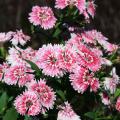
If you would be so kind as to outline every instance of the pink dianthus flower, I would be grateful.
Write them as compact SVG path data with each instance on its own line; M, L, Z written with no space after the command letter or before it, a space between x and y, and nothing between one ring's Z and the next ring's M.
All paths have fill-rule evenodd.
M37 81L33 81L29 84L27 86L29 90L33 91L38 95L40 102L44 109L47 108L48 109L52 109L55 101L56 99L55 93L54 92L52 88L51 88L47 85L46 84L45 80L40 79L40 81L36 82Z
M23 30L18 30L15 32L11 33L11 37L10 41L11 41L13 45L19 45L17 44L24 45L29 41L30 41L30 37L26 35L21 31Z
M39 101L38 97L34 92L30 91L26 91L24 92L22 93L24 94L19 95L14 102L14 105L15 107L19 114L20 113L22 115L29 115L33 116L38 115L41 111L41 105Z
M34 75L30 73L34 72L33 71L33 70L24 65L17 65L13 66L12 65L9 69L8 67L7 73L6 71L4 79L5 83L7 83L9 85L16 85L18 83L19 86L23 86L28 82L30 82L33 78L34 80Z
M58 55L60 51L61 53L62 47L61 45L55 45L53 46L50 44L46 45L43 45L43 47L39 49L37 53L36 54L36 63L39 67L39 68L43 69L43 73L46 75L53 76L51 77L57 76L55 77L63 76L63 72L61 68L59 66L59 62Z
M64 70L66 70L70 72L74 66L74 65L76 62L76 52L70 47L66 47L68 46L64 47L62 51L60 52L58 56L59 62L59 67Z
M57 120L82 120L79 118L81 117L77 115L72 108L68 102L65 102L65 106L59 106L61 110L58 112L58 115Z
M93 77L93 76L92 72L91 75L88 70L88 69L78 66L77 69L76 67L74 71L76 71L70 75L70 78L71 84L76 91L78 91L78 93L84 93L87 89L90 85L90 90L96 92L97 92L97 90L99 87L99 82L97 78Z
M94 71L98 71L101 67L101 59L96 53L92 51L84 45L80 45L78 48L79 50L77 54L78 54L78 59L77 59L80 65L84 66L88 68L90 69L88 70Z
M40 25L42 28L47 29L53 28L56 22L56 19L52 10L50 7L43 7L35 6L32 8L32 12L28 15L31 16L29 18L30 22L34 24L35 25Z
M79 9L80 13L84 13L82 12L84 11L86 7L85 4L85 0L56 0L56 6L55 7L59 9L63 9L69 5L70 6L75 6Z

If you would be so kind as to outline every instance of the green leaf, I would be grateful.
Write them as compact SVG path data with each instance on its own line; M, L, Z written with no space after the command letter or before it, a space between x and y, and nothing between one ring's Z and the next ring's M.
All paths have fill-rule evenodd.
M3 116L3 120L17 120L18 116L18 115L17 111L13 108L9 108L11 109L8 109L4 117Z
M56 90L56 92L62 99L63 100L65 101L65 96L64 92L60 90Z
M35 26L31 25L31 32L34 33L34 27Z
M2 114L6 108L7 107L8 97L6 92L5 92L1 95L0 100L0 113Z
M62 31L58 28L57 28L54 33L53 36L53 37L57 37L61 32Z
M24 119L25 120L32 120L31 117L30 117L26 115Z
M120 88L117 88L117 89L114 95L115 98L119 96L120 96Z
M95 120L95 119L97 116L95 112L88 112L84 114L85 116L94 120Z
M35 74L38 80L42 75L42 72L36 64L31 61L27 60L25 60L29 65L30 63L31 68L35 71Z

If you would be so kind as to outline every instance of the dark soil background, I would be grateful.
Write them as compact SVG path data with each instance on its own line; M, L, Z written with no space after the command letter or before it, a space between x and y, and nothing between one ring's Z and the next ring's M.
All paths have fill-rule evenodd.
M45 1L46 0L0 0L0 32L12 30L23 28L25 32L27 32L29 28L28 27L29 22L28 21L27 16L28 18L28 14L31 10L32 4L39 2L38 3ZM102 31L104 35L108 37L113 43L120 43L120 0L96 0L97 8L96 12L96 16L92 23L92 26L98 30ZM52 0L48 0L50 1Z

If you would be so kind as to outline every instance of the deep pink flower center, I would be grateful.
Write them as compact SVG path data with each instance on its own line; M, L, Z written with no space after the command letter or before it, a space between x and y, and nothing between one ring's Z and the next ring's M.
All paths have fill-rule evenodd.
M93 57L87 53L84 53L84 59L89 63L93 62Z
M26 107L28 108L32 106L33 104L31 100L28 100L26 103Z

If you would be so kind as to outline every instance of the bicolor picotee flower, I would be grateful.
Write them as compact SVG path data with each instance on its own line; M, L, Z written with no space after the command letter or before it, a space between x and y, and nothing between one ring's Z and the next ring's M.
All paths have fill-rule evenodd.
M7 83L9 85L14 85L18 84L19 86L23 86L28 82L30 82L33 78L34 80L34 75L32 74L33 72L33 70L24 65L14 65L16 66L12 66L8 68L6 74L5 72L4 79L5 83Z
M23 46L24 45L29 41L30 41L30 37L29 36L24 34L22 30L17 30L16 32L12 32L11 34L11 38L10 41L11 41L13 45L18 45L19 44Z
M63 76L63 72L61 68L59 66L59 61L58 56L59 52L61 52L63 46L61 45L55 45L53 46L50 44L46 45L43 45L43 47L39 49L37 53L36 54L36 63L39 67L40 68L44 71L41 71L46 75L48 75L54 77L54 76L58 77Z
M68 102L67 103L66 101L64 106L59 106L60 110L61 109L58 113L57 120L82 120L79 118L81 117L77 115L74 111L71 106Z
M76 67L74 71L76 71L70 75L70 78L71 84L76 91L78 91L78 93L84 93L87 89L90 85L90 90L96 92L97 92L97 91L99 87L99 83L98 79L94 77L93 73L89 73L89 70L85 68L79 66L77 67Z
M41 27L45 29L49 29L53 28L55 24L57 19L56 19L52 10L50 7L44 7L34 6L32 9L32 11L29 15L29 20L32 24L33 22L33 25L37 26L35 25L40 25Z
M56 99L55 93L52 88L47 85L45 81L45 80L40 79L38 82L34 81L31 81L31 83L28 83L27 88L28 86L28 90L33 91L37 94L43 109L47 109L45 108L50 109L52 109L55 101Z
M22 92L24 93L20 95L15 99L14 104L15 107L19 114L20 113L22 115L29 115L33 116L38 115L41 111L41 104L40 104L38 96L33 92L31 91L24 91L26 92Z

